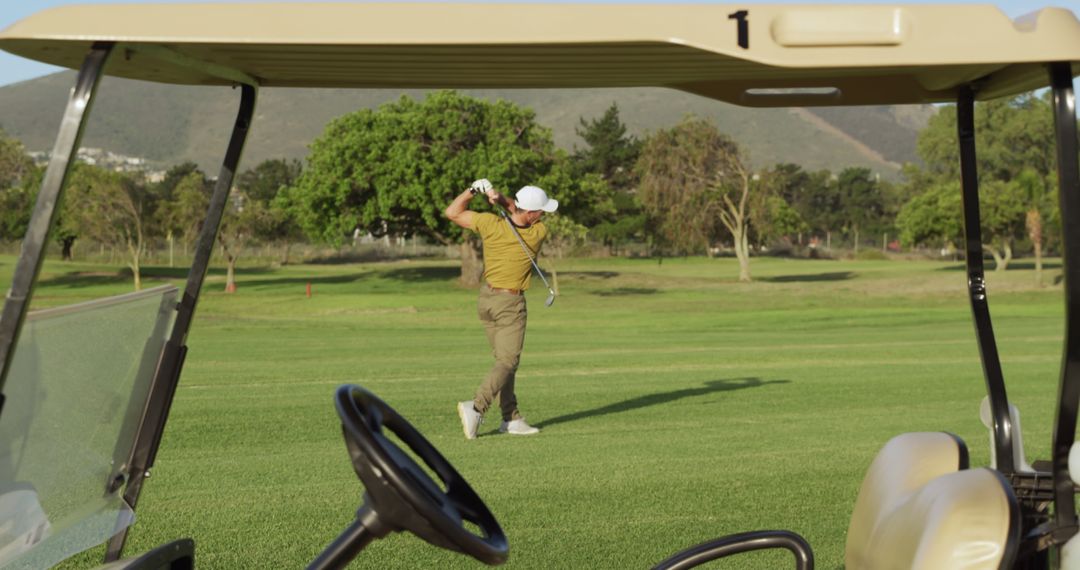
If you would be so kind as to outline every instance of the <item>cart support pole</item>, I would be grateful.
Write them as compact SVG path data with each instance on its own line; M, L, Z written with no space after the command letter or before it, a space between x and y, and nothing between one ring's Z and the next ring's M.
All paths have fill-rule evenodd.
M164 348L160 364L154 378L147 407L142 416L128 470L130 476L123 498L132 509L136 507L143 482L154 462L174 396L187 350L186 340L194 315L199 294L204 281L225 208L254 113L257 91L254 85L241 85L241 100L231 137L199 237L192 266L181 299L171 334ZM122 553L127 532L125 527L109 541L105 562L117 561Z
M965 251L968 289L993 422L996 466L997 470L1006 475L1015 474L1013 429L1006 390L988 304L984 271L980 221L978 176L977 172L974 118L974 94L970 87L963 87L960 92L957 105L957 119L965 233Z
M33 287L39 274L44 257L49 231L58 212L64 188L78 149L100 79L113 47L113 43L96 43L91 48L82 65L65 111L30 222L23 240L21 251L0 319L0 409L4 403L3 389L14 353L15 345L31 300Z
M1057 148L1057 168L1062 229L1064 288L1066 309L1065 338L1052 445L1054 487L1055 527L1060 531L1071 529L1074 533L1077 523L1074 488L1068 469L1068 456L1075 439L1078 406L1080 402L1080 297L1080 224L1076 223L1080 211L1080 167L1078 163L1078 149L1075 100L1071 62L1051 64L1050 70Z

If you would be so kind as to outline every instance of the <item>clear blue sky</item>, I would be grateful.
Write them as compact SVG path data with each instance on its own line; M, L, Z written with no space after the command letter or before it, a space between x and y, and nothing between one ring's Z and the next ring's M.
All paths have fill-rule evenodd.
M902 0L898 1L878 0L834 0L835 3L854 4L924 4L928 3L951 4L992 4L997 6L1008 15L1013 18L1044 7L1053 6L1069 9L1080 16L1080 0L947 0L936 2L921 0ZM0 0L0 28L5 28L11 24L38 11L55 6L74 4L102 3L102 0ZM60 69L7 54L0 50L0 86L22 81L55 72ZM765 3L778 4L827 3L829 0L783 0L770 2L763 0L734 0L721 2L706 2L736 7ZM162 3L168 0L109 0L108 3ZM699 0L680 0L680 3L707 3ZM550 1L547 3L578 3L561 0ZM201 0L201 3L223 1L221 0ZM233 2L243 2L252 0L229 0ZM622 3L636 0L617 0ZM657 0L653 0L647 3L661 3Z

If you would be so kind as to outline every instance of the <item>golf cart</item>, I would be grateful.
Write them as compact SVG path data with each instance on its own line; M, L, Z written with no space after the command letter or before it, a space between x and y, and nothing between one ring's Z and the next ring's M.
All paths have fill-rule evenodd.
M971 467L964 442L947 433L909 433L894 438L878 453L861 487L847 536L846 563L848 568L1080 568L1074 477L1080 481L1080 452L1073 451L1080 394L1080 224L1080 177L1073 78L1080 70L1080 22L1067 10L1045 9L1014 21L990 6L490 5L325 3L321 4L79 5L43 11L0 32L0 50L78 71L0 319L0 568L46 568L90 547L106 543L105 564L118 568L191 568L195 544L186 538L125 559L124 544L141 492L155 460L187 353L186 341L261 87L393 88L547 88L660 86L750 107L957 103L968 289L986 385L985 418L992 434L992 467ZM186 85L237 86L240 92L237 116L184 289L166 287L44 311L29 311L51 226L102 75ZM1046 87L1052 90L1057 139L1067 327L1050 460L1026 464L1016 413L1009 403L991 322L982 263L973 104ZM360 386L342 386L334 396L349 455L366 491L355 521L312 563L311 568L343 568L373 540L402 529L491 565L507 560L510 542L482 500L436 449L390 406ZM794 552L797 568L813 568L812 550L803 538L788 531L756 531L722 538L673 555L658 568L685 568L745 550L784 548Z

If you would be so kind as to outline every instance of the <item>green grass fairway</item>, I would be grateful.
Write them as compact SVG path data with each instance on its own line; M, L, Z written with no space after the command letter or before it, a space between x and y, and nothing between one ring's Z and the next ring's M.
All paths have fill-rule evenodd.
M737 284L734 259L653 260L569 260L558 263L561 295L552 308L543 308L544 288L530 291L530 325L517 383L522 411L543 433L529 438L498 435L498 412L490 413L476 441L463 439L454 403L469 398L491 363L472 292L456 286L456 263L426 261L241 270L237 294L225 295L220 271L208 280L189 340L190 352L152 478L147 481L127 548L132 554L182 536L196 539L199 568L302 568L352 520L363 492L346 454L332 400L336 386L352 382L371 389L415 424L469 480L502 523L512 546L508 569L647 568L679 549L725 534L758 529L791 529L813 544L819 568L841 569L848 518L865 468L888 438L906 431L949 430L967 440L974 465L987 464L988 436L977 417L984 386L961 263L754 259L754 284ZM988 276L991 308L1011 399L1021 408L1029 460L1047 458L1062 349L1063 302L1060 284L1037 289L1029 266ZM64 304L131 288L115 268L48 262L34 306ZM399 533L369 546L354 568L474 568L480 563ZM788 568L791 555L784 550L729 559L724 568ZM166 278L182 286L183 271L149 268L148 287ZM0 256L0 283L9 282L14 259ZM1050 284L1061 272L1055 262L1045 277Z

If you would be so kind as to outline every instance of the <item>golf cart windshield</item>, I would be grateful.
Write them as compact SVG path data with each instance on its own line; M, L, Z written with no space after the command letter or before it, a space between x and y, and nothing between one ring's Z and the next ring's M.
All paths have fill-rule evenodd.
M10 404L0 420L0 566L16 568L45 568L104 541L133 522L134 514L119 494L124 482L125 471L178 294L175 286L163 286L146 291L28 314L5 387Z

